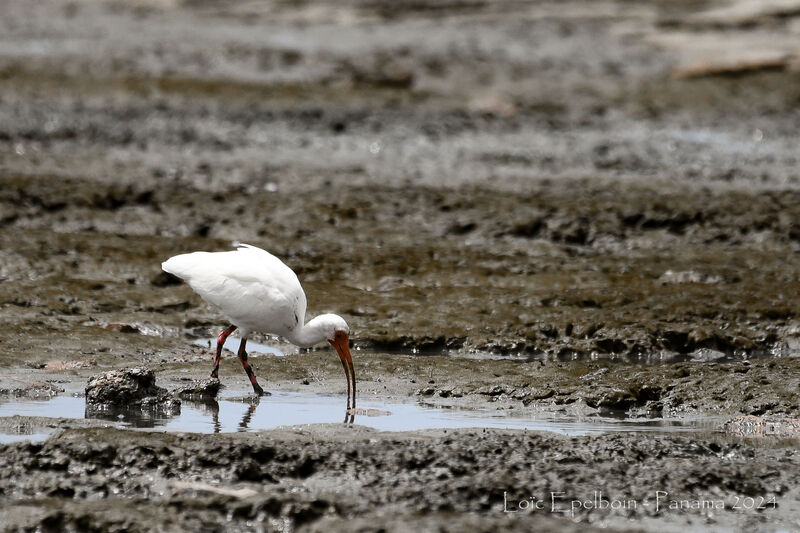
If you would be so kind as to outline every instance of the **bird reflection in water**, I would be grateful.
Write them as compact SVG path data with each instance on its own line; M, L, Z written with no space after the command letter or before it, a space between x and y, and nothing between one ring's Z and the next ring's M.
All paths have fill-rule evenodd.
M252 418L260 402L260 398L257 397L249 406L238 426L240 432L247 431Z
M210 415L212 421L213 433L221 433L222 427L219 415L220 407L218 402L214 398L201 401L188 401L205 414ZM254 415L260 403L260 397L255 397L249 400L247 409L238 425L238 432L245 432L255 428L250 427ZM364 414L367 416L372 416L369 411L376 411L352 408L348 399L347 406L343 423L348 426L353 425L356 414ZM385 414L390 414L386 411Z
M214 434L221 433L222 427L219 415L220 407L218 402L214 398L200 402L192 402L203 411L204 414L209 414L211 417ZM256 398L249 406L238 426L238 431L243 432L248 430L253 414L254 414L259 403L258 398Z
M199 408L204 414L210 414L211 416L213 428L213 433L221 433L221 424L219 418L219 404L214 398L208 398L201 401L195 400L190 400L186 402L193 405L195 408Z
M219 403L215 400L210 400L200 403L204 408L203 411L211 415L213 428L213 433L217 434L221 432L221 424L219 416ZM238 432L244 432L248 430L253 416L259 404L259 398L256 398L249 406L238 425Z

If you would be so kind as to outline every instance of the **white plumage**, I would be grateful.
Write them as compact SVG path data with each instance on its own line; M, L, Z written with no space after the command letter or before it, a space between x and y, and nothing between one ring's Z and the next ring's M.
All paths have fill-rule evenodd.
M186 281L194 291L209 303L220 309L231 325L219 335L216 356L211 375L217 377L221 349L228 335L239 327L242 339L238 354L256 393L263 394L249 365L245 348L247 337L251 332L256 331L282 336L298 346L307 347L326 340L336 349L345 370L348 386L348 408L350 401L351 379L353 403L355 408L355 376L349 346L349 329L343 318L333 314L324 314L304 323L307 304L306 296L295 273L279 259L265 250L241 243L236 250L224 252L195 252L174 256L162 263L162 269Z
M299 326L303 326L307 304L306 296L295 273L279 259L265 250L242 243L236 250L224 252L196 252L175 256L162 263L162 269L183 279L206 301L220 309L229 321L242 329L242 336L247 336L252 330L279 335L292 340Z

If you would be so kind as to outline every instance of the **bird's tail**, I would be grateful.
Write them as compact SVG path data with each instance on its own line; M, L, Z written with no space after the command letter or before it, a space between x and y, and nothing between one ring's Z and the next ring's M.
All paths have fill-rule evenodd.
M204 252L195 252L193 253L181 254L172 257L163 262L161 265L162 270L166 272L174 275L182 279L187 280L191 275L192 267L198 263L196 254Z

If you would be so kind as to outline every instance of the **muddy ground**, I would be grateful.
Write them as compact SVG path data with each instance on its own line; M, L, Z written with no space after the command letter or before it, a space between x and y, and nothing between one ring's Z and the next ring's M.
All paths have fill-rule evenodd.
M792 448L756 449L714 438L700 442L684 437L644 437L630 440L619 435L570 439L553 435L476 431L381 434L355 427L350 431L323 425L305 429L289 429L254 435L241 434L213 436L156 434L104 429L69 430L45 443L15 445L4 449L0 487L6 500L3 513L7 525L38 523L50 530L136 531L140 529L230 531L299 527L311 531L396 529L401 531L424 529L459 531L532 530L572 531L641 530L669 522L665 530L679 531L688 524L701 528L756 530L768 520L792 528L789 517L798 511L795 478L799 459ZM638 501L614 512L584 510L572 504L573 499L592 500L597 490L608 500ZM670 510L668 501L698 498L725 502L726 510ZM767 502L763 511L734 510L737 494L777 498L777 509ZM533 498L547 502L543 509L520 511L518 501ZM146 513L150 516L144 522L136 517Z
M175 390L210 371L210 351L192 342L213 337L224 326L217 312L159 269L160 261L179 252L228 249L235 240L262 246L284 259L298 274L308 294L309 315L336 311L350 322L361 396L445 406L578 416L625 415L679 420L751 416L790 422L800 416L800 271L800 180L797 135L800 130L800 7L788 2L381 2L247 2L145 0L113 2L19 0L0 4L0 390L5 400L82 392L90 376L104 370L144 364L157 372L159 385ZM449 431L390 434L340 426L277 430L257 435L214 436L129 433L88 422L6 419L0 427L66 427L45 443L8 445L0 452L2 520L6 529L140 529L489 530L541 528L799 530L797 440L755 439L724 435L653 436L628 434L573 438L518 432ZM642 501L660 489L687 499L723 499L723 510L657 512L642 505L624 513L503 513L503 493L542 496L563 490L570 500L600 492ZM255 370L266 389L344 394L346 384L334 353L321 347L302 354L278 339L259 339L290 354L281 358L251 355ZM246 377L229 351L220 371L225 386L246 391ZM775 498L776 509L731 509L737 498Z

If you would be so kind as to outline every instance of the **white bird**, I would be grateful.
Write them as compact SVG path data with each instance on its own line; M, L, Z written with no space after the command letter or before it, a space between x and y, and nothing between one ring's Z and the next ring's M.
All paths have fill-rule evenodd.
M241 243L234 251L209 253L201 251L173 256L161 264L163 270L182 279L207 302L219 308L231 324L219 334L211 377L217 378L222 348L228 336L238 328L242 332L238 356L257 395L265 394L248 363L245 348L248 335L255 331L278 335L301 347L308 347L326 340L335 348L344 367L347 383L349 410L352 384L353 409L355 407L356 383L352 359L349 347L349 328L344 319L334 314L322 314L304 324L307 304L306 296L295 273L279 259L265 250Z

